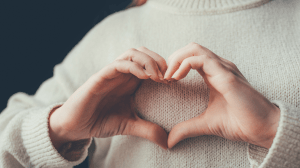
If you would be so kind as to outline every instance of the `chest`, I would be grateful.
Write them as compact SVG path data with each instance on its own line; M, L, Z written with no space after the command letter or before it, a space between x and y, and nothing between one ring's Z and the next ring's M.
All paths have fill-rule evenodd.
M235 63L239 69L253 87L265 96L268 100L281 100L287 102L296 106L300 106L300 53L300 47L294 38L294 43L281 36L269 38L270 34L262 34L260 42L254 33L254 37L245 38L238 43L233 40L220 46L221 42L215 43L212 41L203 41L194 39L198 44L202 44L209 49L218 55ZM186 77L170 86L152 81L151 79L145 80L135 94L135 105L140 117L158 124L163 127L166 131L170 131L172 127L181 122L199 115L206 109L209 99L209 89L200 74L195 70L191 70ZM169 51L161 51L161 53L172 53Z

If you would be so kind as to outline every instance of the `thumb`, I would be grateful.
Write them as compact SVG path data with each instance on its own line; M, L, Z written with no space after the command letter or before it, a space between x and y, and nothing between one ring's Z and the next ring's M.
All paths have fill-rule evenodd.
M194 137L202 135L209 135L210 133L208 125L204 117L205 112L198 116L178 124L173 127L169 134L168 141L168 148L172 148L174 146L179 142L187 138Z
M136 116L136 119L132 119L128 121L126 127L123 132L123 135L131 135L141 137L149 140L155 143L164 149L167 149L167 142L168 136L165 130L161 127L154 123L141 119L140 118Z

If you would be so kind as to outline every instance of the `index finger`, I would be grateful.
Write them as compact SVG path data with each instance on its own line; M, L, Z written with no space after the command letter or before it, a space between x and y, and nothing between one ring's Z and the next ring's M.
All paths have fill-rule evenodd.
M168 68L164 76L164 79L171 80L171 77L179 68L184 59L195 56L204 55L208 55L214 58L216 58L216 55L206 48L198 44L193 42L182 48L173 53L169 58L169 63Z
M154 52L143 46L137 49L147 54L153 58L156 62L159 68L159 69L164 76L165 71L166 73L167 67L168 67L166 62L164 58L158 54Z

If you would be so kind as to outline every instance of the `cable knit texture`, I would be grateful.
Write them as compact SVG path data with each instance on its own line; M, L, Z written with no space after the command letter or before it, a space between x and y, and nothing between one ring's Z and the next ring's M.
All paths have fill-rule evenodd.
M43 83L33 96L18 92L9 99L7 107L0 115L0 167L71 167L83 161L88 154L91 167L117 168L122 167L220 167L287 167L292 168L300 167L300 88L300 0L148 0L144 5L127 9L116 13L109 16L93 28L72 50L62 62L54 67L54 75ZM280 108L281 114L278 129L271 148L267 149L244 142L237 142L214 136L201 136L187 139L180 142L171 149L164 150L148 140L138 137L121 135L108 138L95 138L91 140L66 144L61 152L56 151L49 138L47 123L49 112L60 105L93 74L112 62L120 55L129 49L144 46L160 55L166 60L174 52L190 43L195 42L206 47L218 55L235 63L239 69L253 87ZM209 98L209 90L201 76L196 70L191 70L186 77L170 86L155 82L150 79L144 80L134 95L135 100L133 105L141 118L156 123L169 132L176 124L199 115L206 109Z

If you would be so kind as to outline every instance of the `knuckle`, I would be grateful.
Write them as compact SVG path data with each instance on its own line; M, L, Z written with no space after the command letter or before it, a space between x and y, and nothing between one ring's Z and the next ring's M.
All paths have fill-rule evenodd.
M122 59L117 59L119 60L116 60L107 66L110 67L115 68L115 69L119 67L123 66L126 61Z
M129 48L131 49L128 49L126 53L128 54L132 54L136 52L138 50L134 48Z
M89 77L87 81L92 84L97 84L101 81L102 75L102 73L100 72L98 72L94 74Z
M156 61L151 57L147 57L147 58L146 62L151 64L152 65L156 64Z
M226 71L228 72L224 74L224 76L227 82L229 83L233 83L237 81L237 76L232 73L231 71Z
M189 63L189 62L192 57L191 57L184 59L181 64L184 65L190 64Z
M207 55L203 55L203 57L205 64L208 64L209 66L220 67L223 69L227 69L218 59L211 57Z
M127 50L129 51L134 51L138 50L134 48L130 48L130 49Z
M213 61L213 59L211 57L206 54L202 55L202 56L205 61Z
M139 50L143 51L148 50L145 46L142 46L138 48Z
M197 43L193 42L191 42L190 45L191 46L197 49L203 49L204 47Z
M140 66L137 62L132 62L133 65L132 66ZM130 66L131 67L131 66Z
M157 61L164 63L162 64L166 64L166 62L164 58L160 57L159 58L158 56Z
M122 59L117 59L108 65L112 66L116 66L120 65L123 61Z
M195 45L199 45L199 44L195 42L191 42L190 44L189 42L189 45L194 46Z

